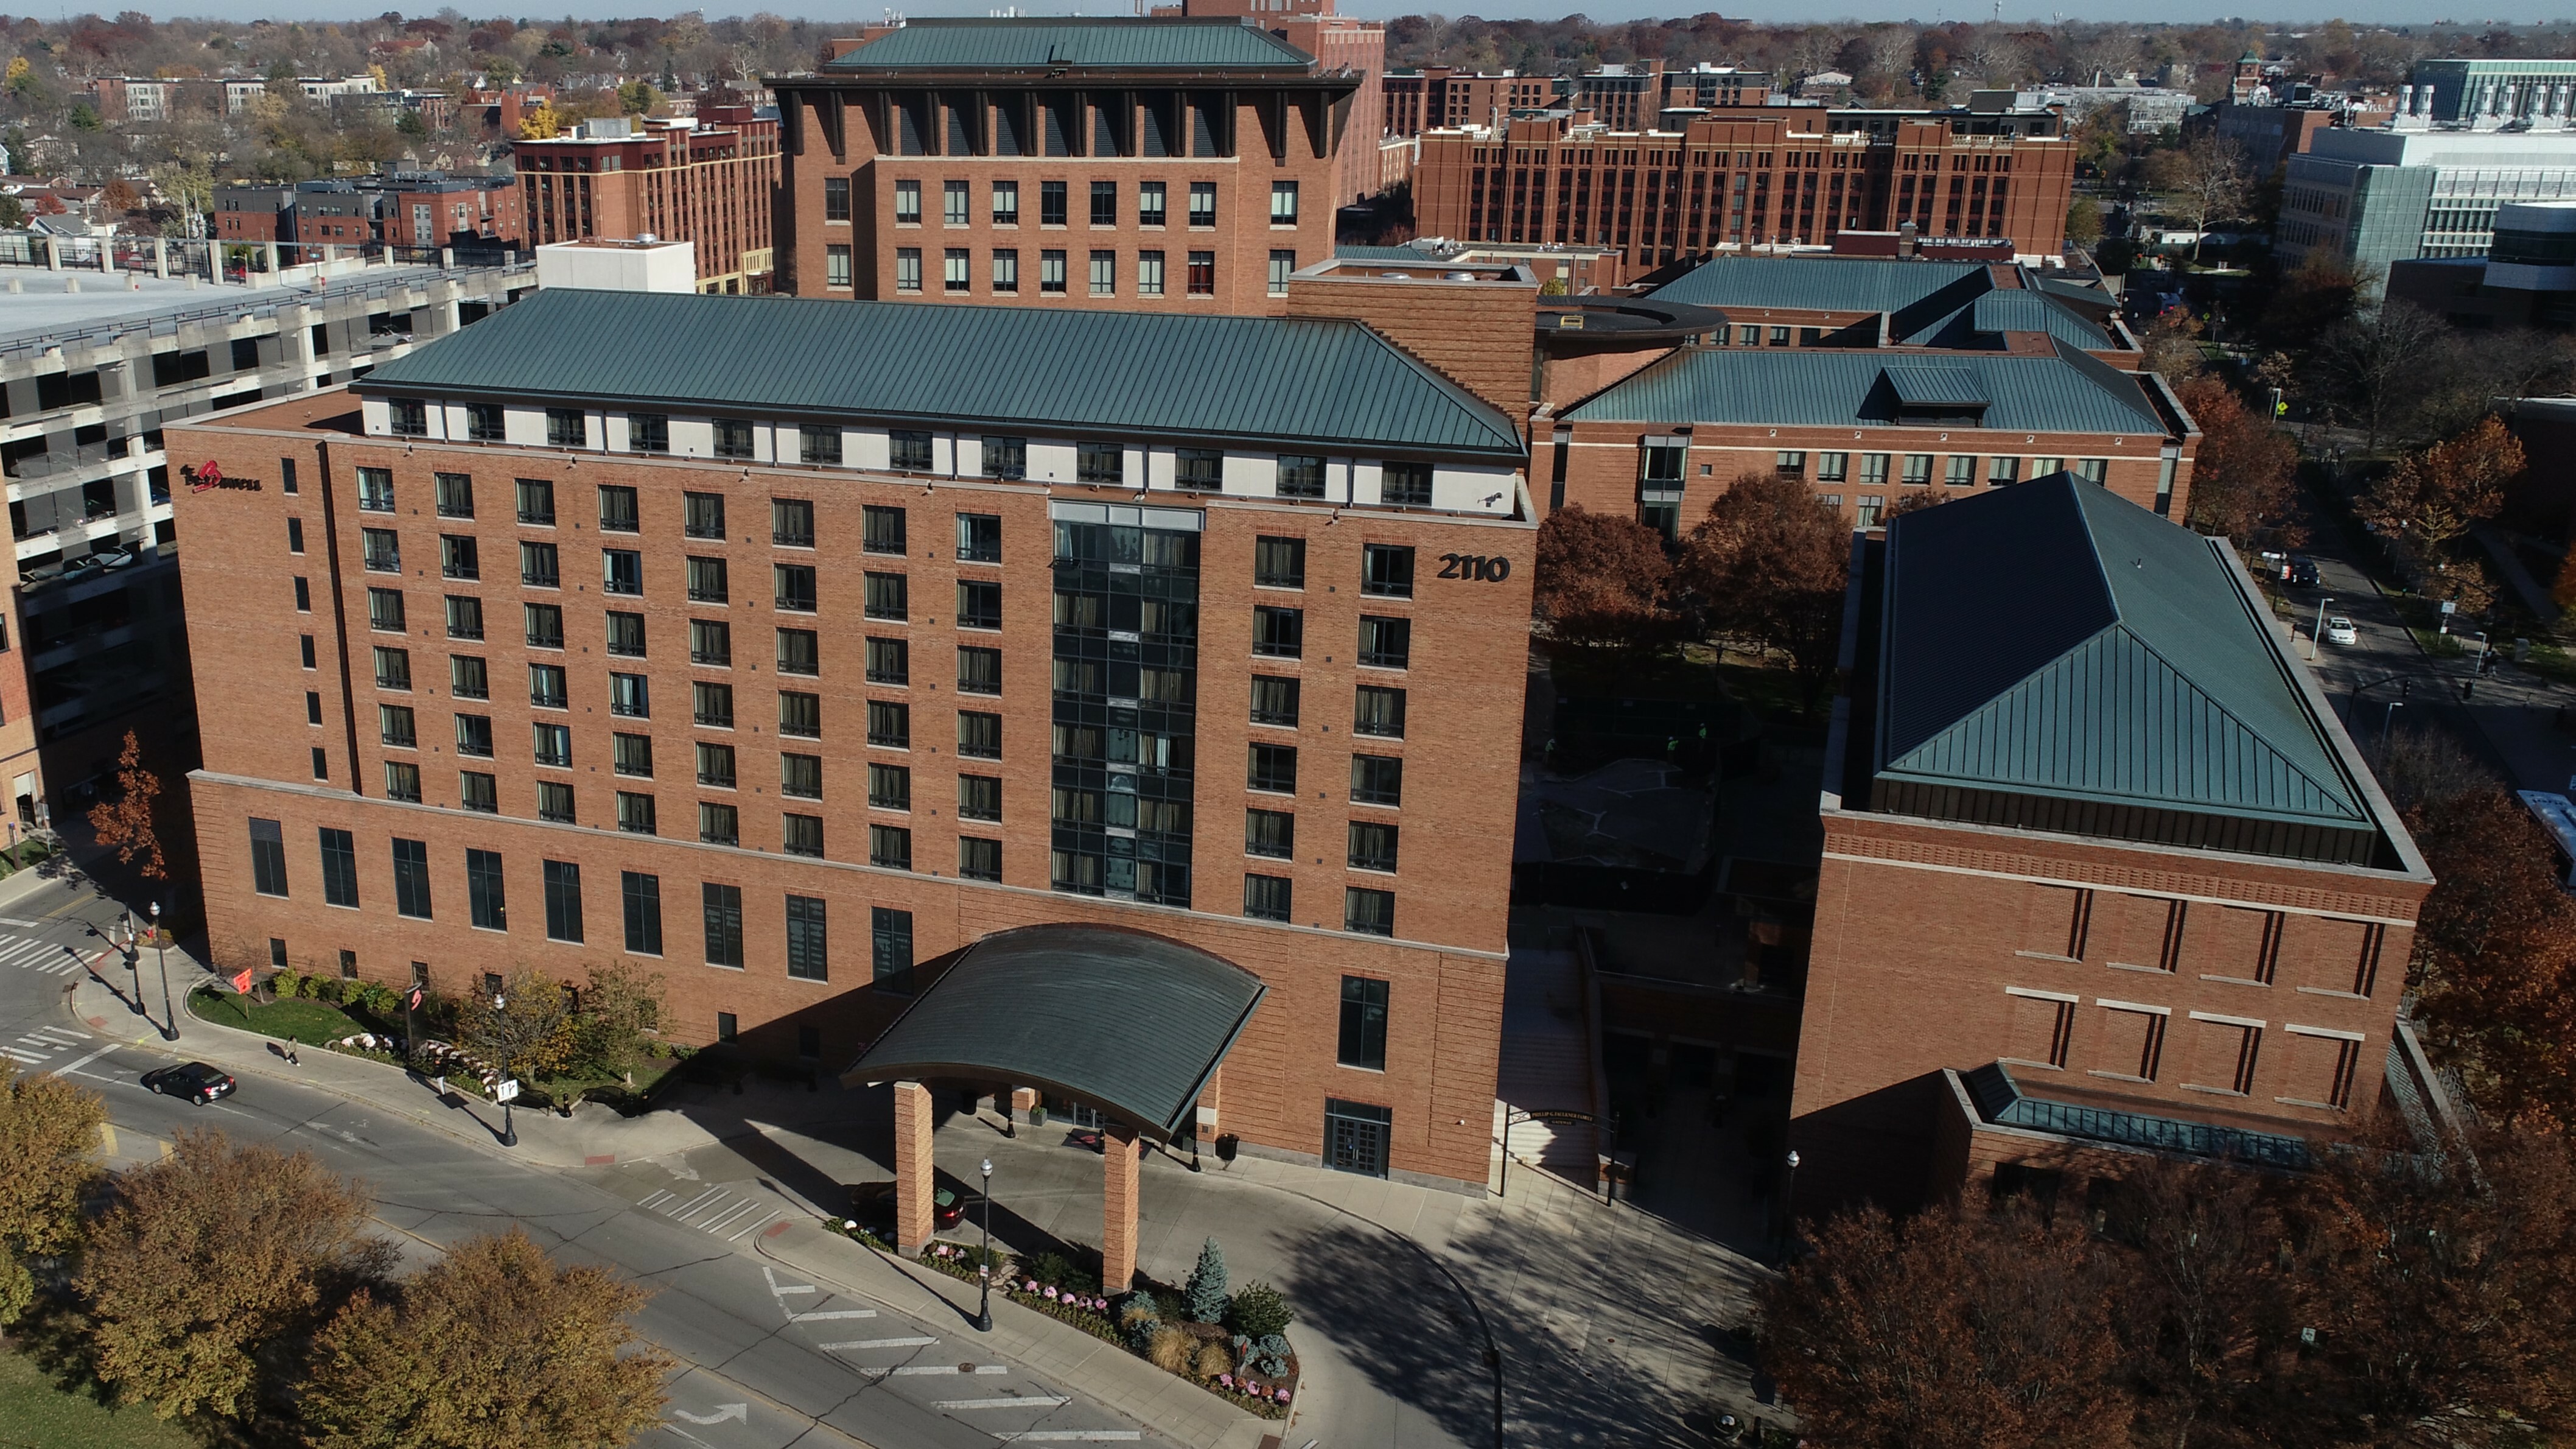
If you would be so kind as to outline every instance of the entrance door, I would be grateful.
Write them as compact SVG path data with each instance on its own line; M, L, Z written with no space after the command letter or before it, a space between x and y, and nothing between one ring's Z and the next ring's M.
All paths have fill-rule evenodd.
M1391 1109L1328 1098L1326 1108L1326 1162L1332 1169L1383 1178L1388 1173L1388 1144L1391 1121Z

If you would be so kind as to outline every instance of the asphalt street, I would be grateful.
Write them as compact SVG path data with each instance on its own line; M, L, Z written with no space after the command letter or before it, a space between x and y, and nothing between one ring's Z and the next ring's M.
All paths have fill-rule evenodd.
M149 949L133 968L103 936L123 910L77 874L48 882L0 907L0 1048L27 1072L56 1072L103 1095L110 1109L109 1160L118 1169L157 1159L179 1128L217 1126L235 1139L307 1150L335 1170L365 1182L379 1220L414 1262L471 1235L521 1226L562 1261L603 1263L656 1291L637 1321L640 1333L678 1358L664 1423L638 1441L662 1449L838 1449L964 1449L1004 1442L1139 1442L1145 1436L1065 1388L978 1356L971 1322L914 1323L762 1260L759 1235L795 1210L746 1163L733 1173L673 1163L655 1186L650 1163L601 1174L570 1174L514 1164L498 1146L485 1147L273 1078L243 1078L235 1095L201 1108L142 1087L143 1074L179 1059L142 1036L161 1018L160 981ZM64 998L87 960L131 999L138 985L148 1013L93 1026L68 1012Z

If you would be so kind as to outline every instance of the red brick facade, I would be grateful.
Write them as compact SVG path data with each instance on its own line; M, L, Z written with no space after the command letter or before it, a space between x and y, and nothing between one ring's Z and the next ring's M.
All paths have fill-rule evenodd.
M773 260L774 194L782 181L777 122L757 115L751 107L710 107L688 125L646 120L642 132L620 138L582 139L571 136L513 144L529 246L595 237L629 240L646 235L695 242L699 289L729 293L769 291Z
M172 445L261 485L183 497L186 584L195 599L232 601L191 615L207 761L192 783L212 947L227 965L265 963L273 937L299 969L336 970L345 949L363 978L400 983L419 962L442 991L526 964L569 978L623 952L621 872L658 876L670 1034L704 1043L727 1013L753 1049L846 1063L900 1002L871 980L871 911L910 912L914 959L928 967L992 930L1056 920L1160 931L1258 972L1270 993L1226 1064L1223 1129L1275 1152L1320 1153L1326 1097L1389 1107L1395 1172L1473 1184L1484 1179L1502 995L1502 955L1533 536L1528 524L1175 495L1163 501L1202 508L1194 910L1123 903L1050 891L1050 490L1044 486L354 436L356 399L335 390L192 428ZM1410 756L1400 811L1408 841L1398 874L1363 878L1396 894L1392 939L1340 931L1347 822L1391 815L1347 795L1363 542L1411 542L1427 561L1452 550L1511 562L1503 582L1436 581L1429 562L1413 599L1364 602L1414 619L1406 738L1367 746ZM1305 609L1306 657L1259 661L1259 672L1301 679L1305 722L1291 733L1247 722L1256 535L1306 539L1306 587L1257 595ZM774 628L816 629L821 668L787 686L820 695L822 738L787 745L823 756L822 799L781 800ZM1343 975L1390 982L1385 1071L1336 1064ZM497 777L497 815L461 810L452 712L490 718L494 757L462 762ZM788 976L784 896L827 902L828 981ZM702 965L701 884L739 888L744 969ZM1239 858L1235 842L1247 802L1298 815L1296 861ZM1254 738L1297 744L1297 797L1250 795L1241 765ZM499 852L509 911L504 931L470 925L466 851ZM584 942L552 941L540 861L579 866ZM431 918L397 913L393 840L425 842ZM957 512L1000 515L1003 564L958 563L949 542ZM319 830L352 832L358 906L326 901ZM913 617L899 624L862 616L863 571L907 573ZM1245 873L1293 878L1294 922L1240 917ZM955 628L956 582L1002 580L1002 628ZM811 499L820 550L772 547L771 499ZM959 644L1002 649L1001 693L955 697ZM280 822L288 894L256 890L251 819ZM908 556L861 552L863 504L907 510ZM772 562L814 567L818 613L770 608ZM957 714L1002 714L1001 760L957 758ZM869 683L861 636L908 640L910 684ZM727 559L730 603L690 603L682 588L687 556ZM961 774L1001 777L1000 823L957 820ZM601 547L642 552L642 594L602 598ZM726 499L726 539L684 538L682 491ZM693 746L722 741L740 762L732 791L693 783ZM867 745L870 700L909 705L909 749ZM555 527L520 526L511 499L523 477L554 483ZM870 808L869 763L910 768L909 811ZM691 664L691 619L730 624L731 667ZM1001 840L1001 882L960 880L960 838ZM596 488L636 489L639 531L600 533ZM645 615L645 657L606 656L607 609ZM612 732L650 734L653 778L621 777L611 762ZM692 725L695 682L731 685L734 729ZM869 865L871 824L910 830L912 870ZM521 587L520 543L557 546L561 588ZM484 640L450 641L441 600L450 594L482 600ZM610 670L646 676L650 718L614 718ZM739 809L739 847L696 840L701 800ZM522 691L532 662L564 670L566 708L538 709ZM531 762L532 724L570 725L570 769ZM562 609L563 649L523 643L523 603ZM434 474L471 475L476 517L439 517ZM450 658L485 659L489 700L451 699ZM822 818L822 857L787 855L783 813ZM480 580L442 578L442 535L478 543ZM620 832L619 791L655 796L659 834ZM359 512L355 468L389 471L395 510ZM399 537L401 575L364 570L367 528ZM370 589L404 591L403 633L370 629ZM407 650L411 689L379 688L376 649ZM536 819L540 782L573 788L572 821ZM422 803L385 799L388 763L419 768ZM385 707L414 711L414 747L383 743ZM1055 486L1052 498L1127 503L1128 491ZM302 518L307 552L289 553L287 519Z

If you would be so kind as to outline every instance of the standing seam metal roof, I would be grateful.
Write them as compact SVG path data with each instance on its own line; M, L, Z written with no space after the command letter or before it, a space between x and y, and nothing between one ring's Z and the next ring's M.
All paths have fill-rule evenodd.
M2215 812L2347 829L2374 825L2359 784L2347 774L2219 551L2225 544L2189 532L2070 474L1902 516L1890 526L1877 765L1881 778L2135 806Z
M1891 355L1866 349L1760 349L1698 348L1678 351L1566 411L1567 421L1678 424L1710 422L1811 426L1889 425L1896 423L1896 389L1882 385L1890 371L1928 361L1920 354ZM1979 426L1998 430L2164 435L2168 428L2133 381L2106 382L2063 355L1956 354L1940 356L1938 366L1971 375L1990 403Z
M1239 19L1108 17L1030 18L915 18L888 34L843 54L824 67L825 73L894 70L961 71L1069 68L1096 70L1312 70L1315 59L1285 41Z
M548 289L381 367L354 385L358 391L596 400L778 414L834 414L893 420L979 422L1074 431L1194 435L1365 452L1381 450L1522 460L1525 447L1505 415L1354 321Z
M1717 257L1649 294L1653 299L1727 308L1774 308L1895 313L1949 286L1986 270L1984 264L1853 258Z

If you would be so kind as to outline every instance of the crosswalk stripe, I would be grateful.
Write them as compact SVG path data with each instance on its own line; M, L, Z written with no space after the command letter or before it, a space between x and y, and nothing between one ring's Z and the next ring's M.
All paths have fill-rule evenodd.
M902 1336L819 1344L821 1350L829 1352L852 1350L920 1347L934 1345L941 1340L930 1336Z
M1012 1433L996 1433L994 1437L1004 1442L1135 1442L1141 1440L1141 1430L1035 1430Z
M56 1042L44 1037L32 1034L19 1037L20 1043L34 1046L48 1051L63 1049L67 1044Z
M716 1233L743 1215L756 1209L759 1205L757 1200L746 1196L739 1204L724 1213L702 1225L707 1232Z
M0 1047L0 1056L6 1056L27 1065L42 1065L47 1059L43 1056L32 1054L16 1048Z
M677 1205L666 1203L659 1210L666 1216L677 1218L683 1213L691 1211L711 1198L720 1194L722 1190L718 1188L708 1188L695 1197Z
M29 939L12 936L0 937L0 963L5 963L42 951L49 944L39 939Z
M49 1026L37 1028L37 1033L76 1042L94 1039L89 1034L66 1028Z
M679 1216L676 1220L694 1226L707 1226L704 1224L694 1224L689 1221L702 1213L715 1214L735 1201L730 1194L720 1196L713 1202L692 1210Z
M14 918L0 917L0 924L27 929L41 928L45 924L40 921L31 921Z
M968 1410L1028 1407L1060 1407L1071 1403L1069 1396L1057 1395L1033 1395L1029 1396L1010 1396L934 1402L931 1407L940 1410Z
M23 966L33 964L50 951L49 943L31 942L20 945L14 945L0 952L0 964L17 965Z
M790 1322L834 1321L860 1319L872 1319L878 1316L876 1310L860 1309L843 1309L837 1310L809 1311L790 1315Z
M726 1241L731 1242L738 1241L743 1237L766 1226L772 1221L784 1215L784 1210L775 1210L727 1237Z
M639 1208L654 1208L662 1201L673 1196L668 1190L658 1190L638 1203Z

